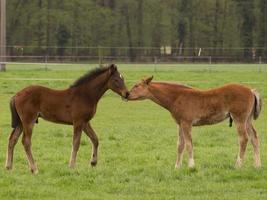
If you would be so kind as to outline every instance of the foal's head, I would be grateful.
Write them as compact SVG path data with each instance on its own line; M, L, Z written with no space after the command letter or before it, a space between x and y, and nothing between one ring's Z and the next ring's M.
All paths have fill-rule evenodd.
M125 85L123 76L121 75L117 69L117 66L113 64L112 63L109 67L110 73L111 75L108 81L108 88L110 89L124 98L127 99L128 95L129 97L129 92L126 87Z
M130 92L130 93L127 99L130 100L142 100L148 98L150 95L150 93L148 89L150 81L151 82L153 78L153 76L150 77L142 80L140 80L142 81L134 85Z

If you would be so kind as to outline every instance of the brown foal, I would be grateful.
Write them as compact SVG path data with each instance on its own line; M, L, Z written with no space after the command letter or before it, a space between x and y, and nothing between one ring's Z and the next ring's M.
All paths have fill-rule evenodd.
M181 168L182 163L183 152L186 146L189 154L189 167L194 167L193 150L191 130L193 126L198 126L218 123L230 117L230 125L233 120L236 125L239 138L239 153L236 162L236 166L237 168L241 167L243 160L249 136L250 137L254 152L254 165L257 169L261 166L259 146L259 140L255 129L252 124L252 119L257 119L260 113L262 104L259 94L254 90L239 84L229 84L219 88L204 91L179 84L163 82L152 82L153 77L150 77L137 84L132 88L128 97L128 100L138 100L149 99L153 101L168 110L172 115L178 125L179 143L177 140L177 158L175 166L177 168Z
M52 122L73 125L73 142L71 155L69 165L72 169L75 165L77 152L79 148L82 130L89 137L92 143L92 150L91 165L93 166L97 164L97 159L98 139L89 122L94 116L96 112L98 102L104 93L109 89L110 89L126 99L129 94L124 82L122 75L118 72L117 68L113 63L107 67L101 67L89 72L80 78L72 85L68 88L64 90L56 90L40 86L30 86L18 92L11 100L10 104L12 116L12 125L13 129L10 135L7 153L6 166L7 169L12 169L14 145L15 146L20 135L23 132L22 142L27 156L31 172L35 173L39 172L33 158L31 148L31 138L33 128L39 117Z

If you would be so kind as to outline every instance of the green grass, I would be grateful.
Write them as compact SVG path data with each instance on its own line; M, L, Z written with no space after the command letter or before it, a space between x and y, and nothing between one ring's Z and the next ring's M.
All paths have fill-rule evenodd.
M175 170L177 130L175 122L167 111L150 101L132 102L125 103L115 94L109 91L104 96L99 103L96 116L91 122L99 137L100 141L98 166L94 169L89 166L91 151L91 145L87 137L83 134L75 170L69 169L68 164L71 149L72 133L72 127L50 123L41 119L34 130L32 142L33 154L39 168L39 175L33 175L29 172L25 154L21 142L16 145L14 156L14 167L12 171L6 171L4 168L7 140L11 130L10 125L9 100L17 91L30 84L38 84L54 88L65 88L92 66L81 65L51 66L45 71L42 65L25 66L11 65L7 66L8 71L0 74L0 182L0 199L135 199L267 199L267 133L267 112L265 108L265 101L267 97L267 65L230 65L119 65L119 69L123 74L129 88L142 77L153 75L155 80L165 80L178 81L196 87L205 89L218 86L230 82L244 83L260 91L263 98L263 109L261 117L254 123L260 136L261 148L262 168L258 170L253 169L252 144L248 145L244 166L238 170L233 167L238 150L237 134L234 127L229 128L227 121L217 125L193 128L193 139L196 168L192 170L187 169L187 152L185 155L182 169Z

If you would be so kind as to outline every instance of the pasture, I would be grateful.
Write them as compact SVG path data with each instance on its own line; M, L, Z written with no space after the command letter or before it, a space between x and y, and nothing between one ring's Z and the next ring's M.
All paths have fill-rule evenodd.
M33 154L39 170L39 175L32 175L29 170L24 150L20 141L15 147L13 171L6 171L4 167L8 136L11 130L10 125L9 98L17 91L31 84L36 84L61 89L68 87L74 80L96 65L82 65L49 66L46 71L42 65L7 65L8 72L0 73L0 199L125 199L267 199L267 112L265 108L267 97L267 65L243 65L239 64L223 65L158 65L130 65L118 64L118 68L123 74L129 89L142 77L154 75L154 80L178 81L191 86L205 89L219 86L231 82L243 83L257 89L261 94L263 101L263 108L259 119L254 123L260 138L262 169L254 170L253 163L252 146L249 142L246 153L244 165L241 169L235 169L234 165L238 150L238 140L235 127L230 128L227 120L217 125L197 127L193 128L193 139L196 168L190 171L187 166L187 152L185 152L182 170L175 170L177 131L176 124L168 112L151 101L129 102L123 102L119 96L109 90L99 102L97 113L91 124L100 138L98 165L93 169L89 164L91 153L91 143L83 133L75 170L67 168L71 150L72 130L71 126L55 124L40 119L33 132L32 145Z

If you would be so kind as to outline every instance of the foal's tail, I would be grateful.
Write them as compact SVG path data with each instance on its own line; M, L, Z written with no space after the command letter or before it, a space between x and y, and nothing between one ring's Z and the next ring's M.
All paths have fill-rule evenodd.
M255 100L254 103L254 107L252 112L253 118L255 121L259 116L261 111L262 105L262 100L260 95L257 91L253 89L252 92L254 95Z
M12 128L16 128L21 122L20 118L17 112L15 105L15 99L13 96L10 101L10 107L11 115L11 119L12 125L11 123Z

